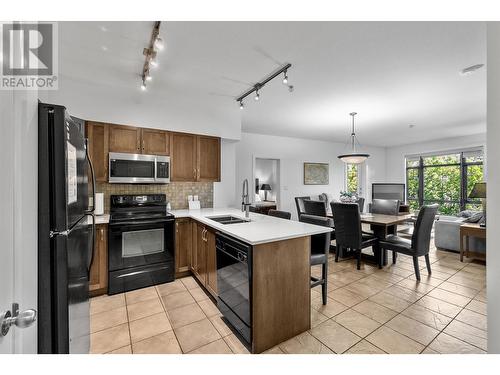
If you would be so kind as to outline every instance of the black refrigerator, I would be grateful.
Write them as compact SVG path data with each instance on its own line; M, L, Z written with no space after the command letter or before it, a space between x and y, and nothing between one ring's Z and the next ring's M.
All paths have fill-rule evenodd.
M83 128L78 120L71 117L64 106L38 103L38 297L38 310L39 314L38 333L38 353L88 353L90 348L89 273L94 249L95 235L95 222L93 207L89 207L89 193L94 194L95 188L92 166L88 157ZM92 184L89 190L89 178Z

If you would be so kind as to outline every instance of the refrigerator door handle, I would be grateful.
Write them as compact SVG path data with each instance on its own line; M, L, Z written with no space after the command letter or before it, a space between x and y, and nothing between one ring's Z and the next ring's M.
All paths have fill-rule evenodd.
M90 169L91 173L92 183L92 207L87 210L86 213L91 213L93 214L95 210L95 177L93 165L89 156L88 149L88 138L85 138L85 148L86 158L89 164ZM94 221L95 223L95 218Z
M90 250L90 254L88 254L87 258L88 262L87 267L89 274L90 272L91 264L92 264L94 257L96 238L96 231L95 216L93 213L87 214L92 217L92 244Z

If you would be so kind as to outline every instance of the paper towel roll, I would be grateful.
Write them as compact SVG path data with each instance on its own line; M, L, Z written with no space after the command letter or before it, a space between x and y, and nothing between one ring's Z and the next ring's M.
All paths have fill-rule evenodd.
M104 213L104 194L102 193L96 193L95 196L95 215L103 215Z

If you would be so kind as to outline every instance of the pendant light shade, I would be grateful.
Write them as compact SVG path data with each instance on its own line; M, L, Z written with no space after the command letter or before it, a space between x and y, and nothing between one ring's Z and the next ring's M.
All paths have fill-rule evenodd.
M357 141L355 133L354 122L354 116L358 113L354 112L351 112L350 115L352 118L352 122L351 145L352 148L351 153L343 154L338 156L339 159L346 163L351 164L359 164L364 162L370 155L365 153L361 153L356 151L356 141Z

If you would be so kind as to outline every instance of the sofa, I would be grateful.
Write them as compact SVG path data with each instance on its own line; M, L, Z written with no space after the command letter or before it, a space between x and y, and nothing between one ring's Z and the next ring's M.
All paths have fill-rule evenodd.
M435 224L434 232L435 246L438 248L460 252L460 225L463 224L467 217L455 216L448 216L440 215ZM474 237L470 237L469 244L470 250L481 253L486 253L486 240Z

